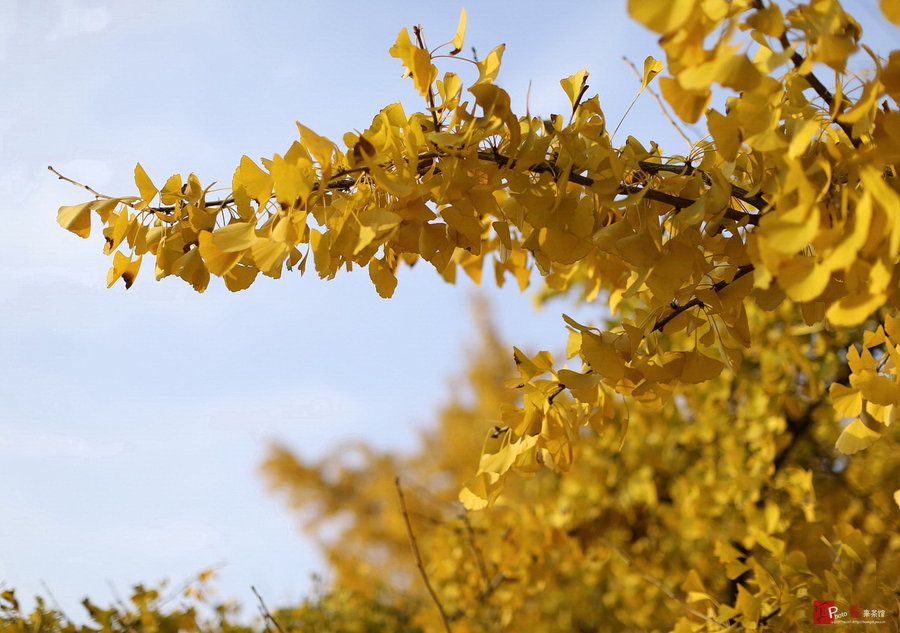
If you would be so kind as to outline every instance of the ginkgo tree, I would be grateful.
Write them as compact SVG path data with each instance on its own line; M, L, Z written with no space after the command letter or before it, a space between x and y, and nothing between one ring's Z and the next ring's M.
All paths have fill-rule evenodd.
M429 49L421 29L401 31L389 53L399 59L423 101L423 110L409 114L396 102L380 110L366 130L345 133L341 146L298 122L299 138L283 153L258 161L243 157L226 192L215 192L192 174L155 182L139 164L135 169L136 196L96 198L58 211L61 226L85 238L98 218L112 263L107 282L133 284L145 256L152 258L156 280L177 275L201 293L217 275L232 292L248 288L258 276L313 269L323 279L364 267L381 297L395 293L399 268L425 260L448 283L462 273L479 283L485 273L499 286L511 279L524 290L538 271L542 296L605 306L610 316L602 323L581 323L563 314L568 335L563 362L546 352L512 354L517 373L492 415L477 467L458 485L458 500L478 518L493 560L519 560L529 548L579 548L581 559L554 558L542 568L502 572L502 592L485 573L428 582L427 564L416 558L446 627L477 628L487 620L448 617L446 603L457 601L457 614L488 607L510 627L547 620L516 621L525 599L575 568L585 581L613 571L623 578L599 598L622 625L679 630L775 627L789 631L810 620L812 600L835 600L896 614L898 480L894 420L900 401L900 320L896 273L900 255L900 50L883 57L865 45L859 23L835 0L813 0L784 6L764 0L630 0L629 13L658 36L665 60L646 59L640 90L658 89L675 117L709 131L686 155L668 154L651 140L631 138L615 146L598 96L589 96L586 70L561 80L572 109L544 117L514 114L509 95L497 82L504 46L470 61L477 71L470 81L455 63L463 57L465 12L451 41ZM520 493L521 477L537 473L552 484ZM847 498L822 493L835 478L850 481ZM531 521L528 544L502 536ZM900 24L900 6L881 0L884 18ZM638 606L668 600L675 605L670 611ZM455 560L457 550L433 549L444 560ZM558 602L580 594L567 584ZM620 541L630 528L630 554ZM611 567L616 551L626 568Z

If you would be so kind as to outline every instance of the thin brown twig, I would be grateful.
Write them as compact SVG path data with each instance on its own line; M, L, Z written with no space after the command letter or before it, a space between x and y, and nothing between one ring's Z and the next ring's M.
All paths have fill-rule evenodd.
M686 303L674 308L663 317L657 320L651 332L662 331L666 325L679 315L689 309L703 305L703 301L695 297ZM712 285L711 289L717 293L744 276L752 272L756 268L751 264L739 266L733 278L729 281L722 280Z
M657 587L670 599L676 602L685 610L689 613L710 623L718 626L723 629L727 628L722 623L692 607L682 600L678 598L672 590L667 585L657 578L645 572L620 548L602 537L597 540L608 548L616 552L628 566L634 568L641 577Z
M475 557L477 565L484 583L484 592L488 590L491 584L487 568L480 547L476 544L474 530L465 512L461 515L467 534L467 539Z
M619 193L624 195L644 192L644 198L668 204L677 209L682 209L694 204L696 200L673 195L658 191L646 186L642 187L637 185L622 185L619 189ZM759 223L759 215L731 208L725 210L724 217L737 221L746 220L748 224L755 225ZM534 173L550 173L557 177L561 176L561 169L550 161L529 166L528 170ZM479 159L494 162L501 166L505 166L511 163L510 159L502 154L484 151L479 151L477 155ZM580 185L590 187L596 182L593 178L572 172L568 174L568 181Z
M677 132L687 144L689 148L693 148L693 144L689 138L672 117L658 93L648 85L645 89L648 91L657 103L662 113ZM641 74L633 62L627 57L623 56L623 60L627 63L639 80L643 80Z
M94 197L105 199L112 199L112 196L105 195L100 193L88 186L73 180L61 174L51 166L48 165L48 170L55 174L58 178L76 186L84 189L96 196Z
M286 633L285 631L268 609L262 597L258 592L255 587L251 585L251 590L258 599L260 611L264 617L264 619L270 621L280 633Z
M861 140L853 136L852 131L852 127L836 118L843 110L839 108L837 112L833 112L835 103L834 96L831 92L812 71L802 75L813 89L826 104L829 109L829 114L834 116L833 122L837 124L845 133L850 140L854 147L859 148L861 144ZM791 60L795 68L799 69L807 61L795 49L791 54ZM789 50L792 46L785 31L779 36L778 40L784 50ZM753 0L753 6L757 11L761 11L765 10L766 6L763 0Z
M436 606L439 612L446 633L452 633L447 614L429 579L421 556L410 520L408 511L399 476L395 477L395 486L397 491L402 513L405 523L409 540L416 564L427 590Z

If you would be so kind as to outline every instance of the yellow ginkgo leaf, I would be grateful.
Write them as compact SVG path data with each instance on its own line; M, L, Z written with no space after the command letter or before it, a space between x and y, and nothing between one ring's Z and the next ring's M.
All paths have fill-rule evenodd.
M288 245L282 242L268 238L257 238L251 248L253 260L260 272L267 276L274 278L280 278L284 262L289 254L290 249Z
M582 332L581 357L591 368L593 372L614 382L620 380L625 374L625 361L618 353L613 342L608 337L600 336L587 331Z
M884 293L866 294L859 294L849 295L830 305L826 312L827 319L833 326L851 326L860 324L876 309L884 303L886 297Z
M89 238L91 227L91 218L90 213L96 201L91 201L82 204L60 207L57 216L57 221L61 227L74 233L83 238Z
M149 205L157 194L158 190L153 183L140 163L137 163L134 170L134 179L142 200L141 204L135 205L140 208L144 208Z
M271 175L262 169L251 159L246 155L241 158L239 165L235 171L232 183L232 187L236 191L243 189L249 198L261 203L266 201L270 197L272 190L272 179Z
M640 92L644 90L658 73L661 72L664 66L662 62L649 55L644 61L641 87Z
M572 389L588 389L596 386L599 381L600 377L593 373L580 373L565 369L561 369L557 374L561 386Z
M838 416L843 418L848 417L854 417L859 415L862 409L862 396L858 390L838 383L832 383L829 389L833 407Z
M298 122L296 124L299 130L302 142L323 169L327 169L331 165L333 154L337 151L337 147L328 138L321 136L309 128Z
M450 51L450 55L455 55L461 52L463 45L467 19L466 8L461 8L461 10L458 25L456 32L452 40L453 49Z
M682 88L676 79L669 77L663 77L660 81L660 87L663 95L674 111L682 120L688 123L694 123L705 110L711 98L711 93L709 89L695 90L689 90Z
M399 58L407 70L407 76L411 76L417 89L422 96L426 96L431 84L437 76L437 70L431 62L430 52L414 45L410 39L408 29L403 29L399 33L394 45L389 50L389 54L394 57Z
M226 287L232 292L236 292L245 289L251 285L259 272L257 268L248 266L237 265L230 269L223 277Z
M666 33L676 30L688 20L694 10L695 0L628 0L628 11L631 17L650 29L659 33Z
M900 1L896 0L880 0L880 7L882 12L887 19L895 24L900 25Z
M881 405L900 405L900 386L893 380L885 376L869 372L865 372L859 375L854 374L851 378L851 384L859 390L865 400Z
M107 278L107 286L110 287L119 279L123 279L126 289L129 289L133 284L140 267L142 259L140 256L134 260L120 252L116 252L113 259L113 264L108 273Z
M852 454L867 448L876 440L880 437L880 434L870 429L857 417L842 431L836 443L836 448L841 452L845 454Z
M370 278L374 284L379 295L384 298L391 298L397 285L397 280L393 272L382 259L372 259L368 266Z
M560 80L560 84L566 93L574 110L581 97L586 86L586 80L589 74L584 68L576 73L566 78Z
M182 178L180 174L175 174L168 179L160 192L160 200L163 205L172 205L182 198Z
M477 85L483 83L492 83L496 78L499 72L502 56L505 50L505 44L500 44L490 51L486 57L477 63L479 74L479 79L472 85Z
M220 251L228 253L243 251L252 246L256 239L256 235L253 222L235 222L215 230L212 234L212 240L215 245Z
M700 383L714 378L720 374L724 367L724 363L717 359L707 356L696 350L692 350L685 355L685 360L680 379L682 382L693 383Z
M483 509L493 503L500 492L501 487L500 485L501 476L496 473L481 472L469 481L459 493L458 497L460 501L467 510L478 510Z
M201 256L210 272L218 276L224 276L230 269L236 265L243 255L243 251L229 252L225 252L216 245L213 235L207 231L201 231L198 236L198 246Z

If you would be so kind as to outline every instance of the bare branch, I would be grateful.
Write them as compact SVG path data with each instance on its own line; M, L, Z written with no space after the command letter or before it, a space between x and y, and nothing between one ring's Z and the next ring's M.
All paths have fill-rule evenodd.
M257 598L259 602L259 608L261 613L264 617L264 619L272 623L279 633L286 633L285 631L268 609L262 597L254 586L251 585L251 590Z
M57 176L61 180L63 180L88 191L99 199L112 199L112 197L98 192L87 185L85 185L63 175L56 170L51 166L48 165L47 169Z
M428 591L439 612L446 633L452 633L449 620L446 612L429 579L422 560L421 556L410 520L399 476L395 477L395 484L411 547L417 567Z

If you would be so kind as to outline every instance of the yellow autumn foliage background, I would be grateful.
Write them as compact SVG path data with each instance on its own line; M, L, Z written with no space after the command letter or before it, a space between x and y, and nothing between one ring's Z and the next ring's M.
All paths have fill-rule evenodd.
M597 318L585 324L565 314L565 349L528 354L503 342L483 315L482 339L469 367L472 392L445 409L415 455L399 456L350 447L312 464L277 446L266 461L266 474L319 535L335 573L332 592L267 621L296 628L393 622L395 628L456 631L532 630L795 631L811 626L813 601L828 600L886 613L877 626L896 628L898 612L898 472L896 410L900 403L897 271L900 264L900 50L879 55L866 45L859 23L835 0L782 4L760 0L631 0L631 17L658 34L665 60L645 59L640 90L658 90L674 126L698 123L709 132L681 155L634 137L618 141L584 70L561 80L572 111L545 117L514 113L508 93L496 82L505 47L473 60L472 77L443 68L462 57L466 15L445 47L428 48L421 29L402 30L392 48L425 105L410 115L397 103L384 107L364 131L346 132L340 146L298 123L299 141L268 159L242 158L229 187L215 193L193 176L172 175L160 190L139 164L134 171L139 196L107 198L59 209L60 225L87 238L95 215L101 222L106 252L115 255L108 279L133 284L143 257L154 260L155 278L180 277L201 293L217 275L232 292L248 288L257 277L313 270L323 279L364 267L381 298L395 293L401 268L426 263L451 284L460 276L526 288L537 273L542 301L595 306ZM897 22L897 11L889 1L880 3L885 19Z

